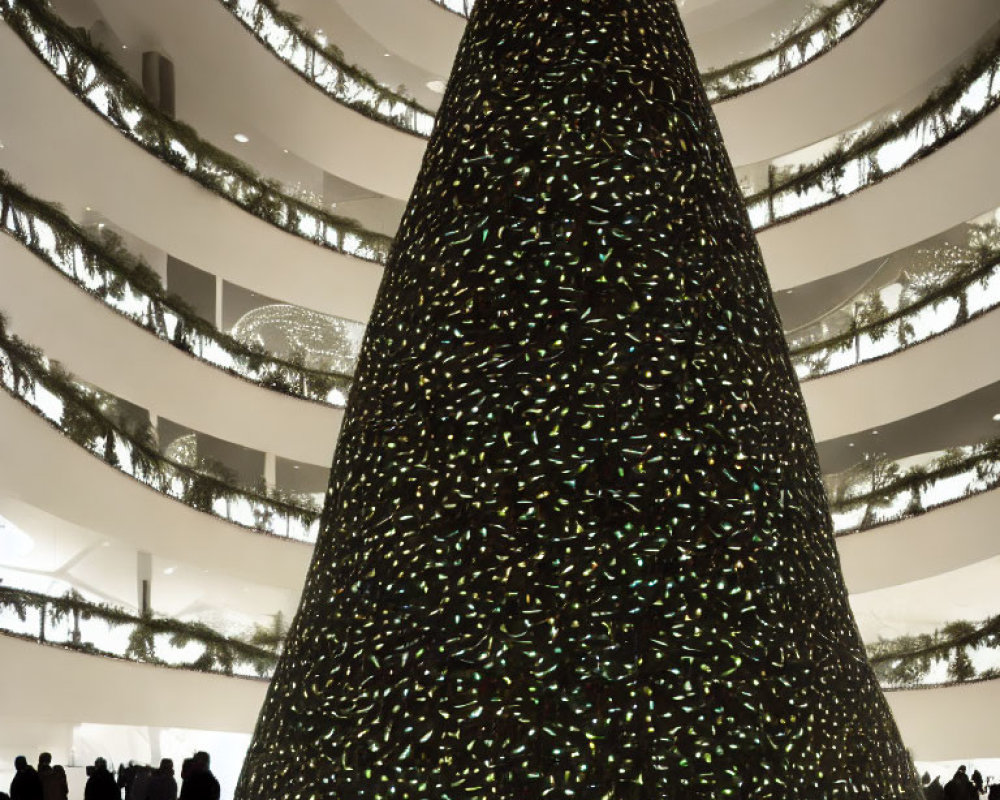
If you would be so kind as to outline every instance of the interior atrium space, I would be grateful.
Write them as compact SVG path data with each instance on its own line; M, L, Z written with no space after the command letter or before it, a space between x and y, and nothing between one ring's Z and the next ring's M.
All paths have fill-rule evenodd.
M433 239L446 252L516 266L518 255L497 253L509 232L484 225L457 245L439 215L506 214L560 192L526 168L504 182L492 206L459 182L489 184L474 149L495 117L529 108L544 81L516 83L514 54L491 66L476 60L467 30L504 3L489 0L0 0L0 541L0 791L8 791L21 754L33 765L45 751L65 770L70 798L80 798L99 757L121 785L170 758L177 773L197 752L207 752L224 800L233 798L271 682L291 697L285 666L335 634L294 622L298 608L319 608L342 590L315 587L323 560L345 552L325 545L344 473L381 476L373 492L394 492L395 475L425 467L382 442L366 452L360 425L410 388L402 364L412 334L437 343L424 316L448 303L447 265L405 285L402 264ZM860 642L917 775L949 781L961 765L1000 785L1000 413L1000 29L1000 2L984 0L587 0L601 9L676 5L697 63L692 96L715 114L733 171L717 170L748 215L746 253L762 257L764 306L777 309L777 350L766 381L788 366L788 395L805 400L801 448L815 446L835 544ZM443 355L426 391L472 398L490 379L488 365L458 381ZM527 300L498 314L511 332L534 318ZM620 376L614 343L602 349L605 396ZM577 196L593 198L615 181L594 167ZM641 158L640 149L609 132L602 141L616 157ZM423 436L447 440L458 418L427 421ZM478 400L467 411L486 434L493 416ZM559 146L581 133L590 107L581 107L578 128L565 124ZM772 414L791 432L798 422L777 400ZM754 298L742 295L733 312L753 321ZM570 242L580 229L564 219L554 240ZM474 86L495 103L477 114ZM529 166L546 163L553 149L540 146ZM469 315L481 307L455 289ZM489 138L484 162L505 145ZM611 257L594 249L595 269Z

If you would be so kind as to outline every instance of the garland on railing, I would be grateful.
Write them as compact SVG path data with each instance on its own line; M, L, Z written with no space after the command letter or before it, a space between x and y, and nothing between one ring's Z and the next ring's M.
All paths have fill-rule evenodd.
M165 290L159 277L144 261L125 250L118 236L106 228L97 236L73 222L57 205L35 198L0 169L0 228L93 296L164 341L189 354L250 382L293 396L338 407L345 406L352 378L348 373L308 367L303 357L280 357L221 332L201 317L181 298ZM906 288L909 304L889 312L877 291L858 296L849 328L832 336L798 345L790 340L790 352L799 380L808 380L891 355L973 320L1000 304L1000 291L991 292L989 301L979 300L970 307L969 290L1000 287L1000 225L968 225L980 242L975 248L948 245L929 252L935 274L918 274ZM921 332L913 323L927 310L934 312L951 303L957 306L954 321ZM890 333L895 335L895 345L872 352L863 351L862 343L880 344ZM833 358L847 354L853 357L830 365Z
M841 0L830 6L812 6L806 15L791 26L784 35L778 33L777 43L762 53L701 74L710 100L717 102L735 97L779 79L797 70L830 51L857 30L885 0Z
M73 590L60 597L0 586L0 609L10 609L22 623L28 621L29 610L38 612L38 631L29 634L8 629L7 633L92 654L145 663L233 676L238 668L245 667L259 677L269 677L276 665L278 649L224 636L205 624L180 621L150 614L136 615L116 606L89 602ZM110 628L130 628L126 646L119 653L103 650L83 640L80 622L98 619ZM156 636L168 636L168 646L180 649L192 644L201 645L204 651L192 662L170 663L157 655ZM54 637L50 627L65 622L70 622L69 638Z
M0 228L81 288L133 322L182 351L250 382L294 396L339 407L345 406L351 380L348 375L312 369L269 354L261 348L255 349L221 332L197 315L183 299L166 292L158 275L141 259L135 257L123 247L120 239L106 228L98 238L74 223L61 209L29 194L0 169Z
M272 489L262 492L235 486L235 476L220 464L202 459L194 466L181 465L159 454L154 435L114 419L114 397L83 388L72 378L8 332L0 316L0 383L12 394L89 452L148 486L186 504L248 528L302 541L316 541L319 511L309 497ZM885 459L871 459L826 480L835 534L842 535L897 521L988 491L1000 485L1000 439L982 444L954 449L928 463L903 471L899 465ZM962 486L934 494L939 484L957 478Z
M716 102L734 97L774 81L804 66L832 49L851 34L881 6L884 0L840 0L831 6L812 5L802 17L774 36L776 43L762 53L702 73L702 79L710 100ZM467 18L474 4L474 0L431 0L436 4L456 14Z
M235 476L228 469L214 461L200 459L196 466L182 465L167 459L158 451L154 433L148 426L141 428L122 419L116 419L115 398L92 389L85 389L68 374L8 331L5 319L0 315L0 382L9 393L41 416L63 434L95 456L145 485L191 507L244 527L281 537L313 542L317 534L319 510L308 496L269 487L266 494L234 485Z
M58 77L77 98L150 154L250 213L280 229L337 252L384 264L392 239L364 229L358 222L333 214L283 192L277 182L264 179L248 165L200 137L190 126L180 123L153 106L130 76L104 51L95 45L86 33L69 26L49 8L44 0L0 0L0 14L24 43Z
M997 649L1000 645L1000 616L995 616L978 625L967 621L952 622L934 633L900 637L890 640L882 640L866 646L870 662L882 686L889 689L901 689L935 687L1000 678L1000 667L977 669L972 658L973 651L982 648ZM942 662L947 662L947 680L928 683L927 679L934 665Z
M271 627L258 626L244 639L226 636L203 624L150 615L137 615L114 605L87 601L73 589L59 597L0 585L0 613L9 609L21 623L29 623L29 612L37 613L36 629L0 623L0 632L89 654L169 667L232 676L268 678L273 673L286 633L280 612ZM979 648L1000 648L1000 615L977 625L966 621L950 623L934 633L900 637L866 644L867 653L881 686L887 690L930 688L1000 678L1000 668L976 669L970 654ZM94 620L104 623L110 631L124 628L128 633L123 646L116 650L103 649L86 640L80 623ZM193 660L166 659L157 653L158 648L184 649L193 644L202 646L202 652ZM947 681L927 681L933 666L942 662L947 662ZM157 637L167 637L158 644Z
M381 86L373 75L344 61L343 54L335 45L320 43L314 35L301 27L299 17L281 9L274 0L219 0L257 40L301 77L331 98L370 118L417 136L429 137L434 125L434 114L413 99Z
M759 230L787 221L851 195L919 161L950 142L979 122L1000 105L1000 41L999 37L953 74L948 82L934 90L921 104L899 117L890 117L877 124L869 124L840 137L836 147L818 161L777 169L773 164L768 167L767 185L757 192L743 190L754 227Z
M878 290L857 297L848 329L833 336L798 346L790 343L790 354L799 380L806 380L829 374L891 355L965 324L1000 305L1000 230L997 225L977 227L982 231L989 229L989 243L972 252L949 245L941 248L935 262L937 274L916 276L922 281L905 287L909 302L893 311L888 310ZM935 319L935 325L922 329L916 323L925 315ZM951 306L955 307L953 320L942 320L938 313ZM979 289L986 294L970 304L970 297ZM889 335L895 335L893 344L884 342ZM948 259L946 254L958 252L958 258ZM846 355L836 363L831 365L833 357Z
M834 522L834 530L837 535L858 532L921 514L997 488L1000 484L1000 438L980 444L953 448L927 463L913 466L905 470L897 463L884 457L870 458L843 472L824 477ZM958 485L936 493L940 486L951 480Z

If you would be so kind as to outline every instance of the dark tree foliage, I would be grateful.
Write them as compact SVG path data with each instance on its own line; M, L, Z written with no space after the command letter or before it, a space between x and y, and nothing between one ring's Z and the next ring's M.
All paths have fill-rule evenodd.
M751 226L672 0L480 0L473 15L375 307L334 464L324 523L300 607L262 713L236 796L242 800L305 798L435 800L579 797L596 800L744 797L795 800L920 797L916 778L869 666L847 603L812 437Z

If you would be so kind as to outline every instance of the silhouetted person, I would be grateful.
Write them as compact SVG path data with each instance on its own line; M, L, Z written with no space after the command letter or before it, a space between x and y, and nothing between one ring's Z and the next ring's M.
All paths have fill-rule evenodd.
M210 757L207 752L199 751L191 758L187 776L182 773L183 782L179 796L181 800L220 800L220 785L210 769Z
M925 800L947 800L945 790L940 781L940 776L937 776L924 788Z
M14 760L16 773L10 785L10 800L43 800L42 785L37 772L28 762L24 756L19 756Z
M106 760L100 757L95 760L93 767L88 769L88 779L85 787L84 800L121 800L121 794L114 775L108 770Z
M1000 800L1000 783L995 783L990 786L988 791L987 800Z
M147 800L148 794L149 783L153 774L153 769L148 765L135 765L129 794L130 800Z
M43 800L67 800L68 794L68 784L65 771L60 765L53 766L51 753L44 752L39 755L38 768L37 772L42 786Z
M972 783L967 774L967 769L965 765L961 765L956 772L952 779L945 784L944 789L946 800L970 800L978 796Z
M171 759L162 759L159 768L155 770L150 780L147 795L147 800L178 800L178 788L174 773L173 763Z
M117 772L117 779L116 784L119 791L124 790L124 796L125 800L130 800L131 796L132 785L135 778L136 770L135 762L129 760L129 764L120 763Z
M971 782L975 790L975 797L978 798L984 793L984 780L982 775L978 769L973 772L971 779Z

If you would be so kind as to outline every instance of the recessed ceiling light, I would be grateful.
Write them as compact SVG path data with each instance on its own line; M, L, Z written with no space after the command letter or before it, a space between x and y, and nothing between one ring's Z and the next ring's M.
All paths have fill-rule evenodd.
M86 206L85 209L85 211L89 212L92 210L90 206Z
M300 465L293 465L293 469L297 470L300 469Z
M855 447L855 443L851 442L849 444L848 442L848 447L852 447L851 448Z
M332 202L330 205L332 209L336 209L337 208L337 204L336 202Z
M879 433L879 431L877 430L873 430L870 432L874 435L878 435Z
M384 57L391 57L391 53L387 52L385 52L384 55Z
M236 133L233 137L236 142L243 143L249 143L249 137L242 133Z
M283 153L285 154L289 154L289 150L287 149L283 149Z
M99 225L97 226L99 229L103 229L105 227L105 223L102 222L97 224Z
M438 79L427 81L426 85L429 90L437 94L441 94L445 93L446 85L445 81Z
M992 421L1000 422L1000 413L998 413L993 415L992 419L994 420Z
M127 45L123 44L122 47L123 50L125 50L127 49Z
M176 571L176 567L171 566L163 570L163 574L166 575L171 575Z

